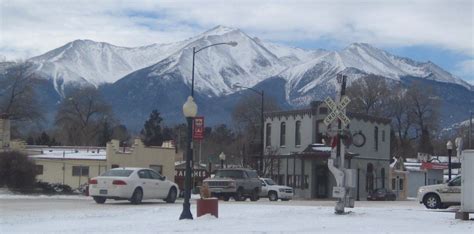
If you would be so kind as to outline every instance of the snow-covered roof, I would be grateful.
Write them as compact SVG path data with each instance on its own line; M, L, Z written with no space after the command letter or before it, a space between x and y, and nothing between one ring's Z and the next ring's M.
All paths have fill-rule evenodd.
M421 167L422 163L420 162L405 162L404 165L407 171L425 171L421 169ZM412 161L414 160L409 160Z
M311 146L314 151L318 151L331 152L332 150L332 148L324 144L316 143L312 144L311 145Z
M71 147L28 147L27 150L30 158L47 159L66 159L70 160L74 159L79 160L106 160L106 152L105 148L97 147L92 147L88 148L84 147L77 148Z

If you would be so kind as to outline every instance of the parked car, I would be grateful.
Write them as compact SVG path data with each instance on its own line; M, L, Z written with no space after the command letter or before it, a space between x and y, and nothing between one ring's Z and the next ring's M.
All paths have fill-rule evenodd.
M169 203L174 203L179 192L178 187L176 184L166 179L166 177L151 169L145 168L114 168L97 177L91 178L89 181L89 195L92 196L96 203L103 204L107 199L122 200L128 200L134 204L138 204L147 199L162 199Z
M396 200L396 194L392 191L385 188L380 188L370 192L367 196L367 200L373 200L394 201Z
M431 209L445 209L453 205L460 205L461 201L461 176L457 176L447 183L434 185L423 186L418 189L417 197L419 202L424 204L426 208Z
M235 201L243 201L247 199L245 198L250 198L251 201L258 201L260 193L262 184L258 177L257 172L254 170L242 168L231 168L227 169L220 169L215 172L215 176L212 178L208 178L203 181L203 185L207 184L212 197L222 197L227 202L232 196Z
M268 197L270 201L278 201L276 200L280 199L283 201L287 201L292 199L294 194L293 193L293 188L286 186L281 185L277 185L272 179L268 178L260 178L262 185L260 196L263 197Z

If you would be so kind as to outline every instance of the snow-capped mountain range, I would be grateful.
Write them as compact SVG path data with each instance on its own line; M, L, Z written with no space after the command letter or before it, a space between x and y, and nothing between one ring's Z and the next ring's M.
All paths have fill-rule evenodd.
M374 74L397 80L404 76L420 77L442 82L459 84L469 89L473 87L463 80L455 77L434 64L430 62L422 63L406 58L398 57L365 43L355 43L340 51L312 50L304 50L271 43L263 42L257 38L253 38L238 29L222 26L218 26L201 34L183 41L166 44L155 44L135 48L119 47L103 42L96 42L88 40L77 40L29 60L35 64L36 71L44 77L53 80L57 91L61 93L63 84L87 84L97 86L107 83L113 83L133 72L143 68L150 67L151 72L148 76L159 76L171 71L179 72L186 83L190 84L191 72L192 47L200 48L214 43L233 41L239 43L235 48L225 45L212 47L196 54L195 75L197 92L203 92L213 96L222 96L236 91L231 88L236 83L250 87L270 77L279 76L287 80L287 97L292 91L303 95L318 85L331 85L335 82L334 74L352 69L354 76L350 78L355 79L366 74Z
M43 78L50 81L59 97L65 97L66 88L87 85L98 87L115 108L116 113L125 113L125 122L139 121L140 125L151 110L156 108L174 118L181 117L180 108L190 90L193 47L197 49L216 43L235 41L239 44L234 47L227 45L212 46L196 54L195 65L195 90L198 96L197 102L208 102L212 99L216 106L222 105L217 102L227 99L237 98L239 90L232 88L236 83L248 87L274 87L264 92L268 95L281 95L283 101L290 106L296 107L308 105L312 100L323 99L328 95L334 94L336 83L335 75L341 72L349 76L349 82L368 74L374 74L396 81L401 81L407 77L414 77L429 82L458 86L472 95L473 86L430 62L420 62L394 55L365 43L354 43L339 51L330 51L322 49L310 50L300 49L264 41L250 36L236 28L218 26L203 33L179 42L164 44L155 44L134 48L120 47L104 42L97 42L89 40L77 40L38 56L28 59L33 65L33 70ZM205 107L200 109L206 114L225 115L222 119L227 119L231 110L227 107Z

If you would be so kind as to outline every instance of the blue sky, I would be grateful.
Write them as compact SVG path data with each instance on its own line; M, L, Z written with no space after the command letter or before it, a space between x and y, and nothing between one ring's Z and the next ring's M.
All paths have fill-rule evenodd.
M107 42L121 46L140 46L155 43L163 43L183 40L218 25L223 25L239 28L248 34L266 40L304 48L341 49L353 42L366 42L400 56L404 56L420 61L431 61L464 80L474 84L474 0L387 0L383 1L369 0L297 0L293 1L277 0L271 1L229 0L225 1L209 0L158 1L154 0L103 0L99 1L85 0L39 0L35 1L19 0L0 0L0 56L7 59L24 59L41 54L76 39L88 39Z

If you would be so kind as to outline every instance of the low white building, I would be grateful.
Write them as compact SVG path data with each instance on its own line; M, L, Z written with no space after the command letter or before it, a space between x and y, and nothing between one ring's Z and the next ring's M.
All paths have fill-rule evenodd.
M408 172L407 177L408 197L417 197L418 188L422 186L429 185L438 184L443 183L443 170L445 169L445 165L441 165L436 163L426 162L421 162L416 159L412 159L408 158L404 164L407 172Z
M37 169L37 180L50 183L55 183L66 184L74 188L82 187L88 183L89 178L97 176L109 169L117 167L137 167L152 168L172 181L174 180L175 172L174 161L178 157L174 147L167 144L163 147L154 146L150 147L144 146L140 139L136 139L134 144L130 147L119 147L119 141L113 140L107 144L107 147L88 147L66 146L49 147L47 146L27 146L24 150L35 162Z

